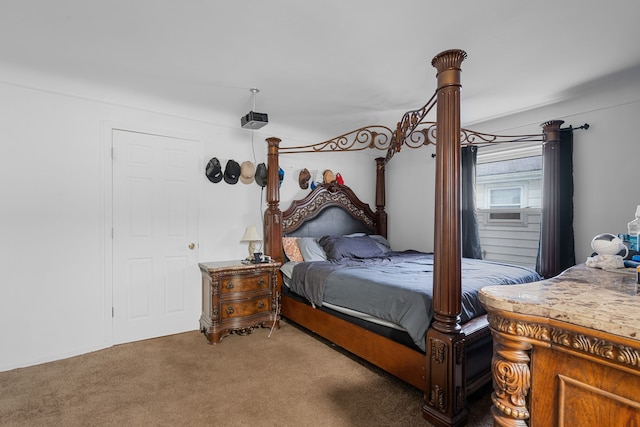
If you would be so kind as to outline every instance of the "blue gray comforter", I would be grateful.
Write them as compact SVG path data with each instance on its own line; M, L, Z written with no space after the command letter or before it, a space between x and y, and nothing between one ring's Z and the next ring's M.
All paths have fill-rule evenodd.
M433 315L432 299L433 255L414 251L390 252L381 257L362 259L344 259L337 261L302 262L294 267L290 287L295 292L305 297L316 306L321 306L325 302L365 313L394 323L404 328L410 335L418 347L425 351L425 335ZM462 263L462 305L461 322L465 322L486 312L478 300L478 291L486 285L519 284L542 280L535 271L527 268L487 261L463 258Z

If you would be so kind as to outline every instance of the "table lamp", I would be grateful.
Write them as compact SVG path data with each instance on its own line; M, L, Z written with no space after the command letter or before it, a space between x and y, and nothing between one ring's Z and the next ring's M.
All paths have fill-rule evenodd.
M243 236L240 242L249 242L249 255L248 259L253 259L255 251L255 243L261 241L261 238L258 233L255 226L247 227Z

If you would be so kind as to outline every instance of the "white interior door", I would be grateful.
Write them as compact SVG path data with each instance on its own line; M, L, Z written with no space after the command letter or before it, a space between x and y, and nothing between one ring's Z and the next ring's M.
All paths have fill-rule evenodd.
M115 344L139 340L197 329L200 312L200 273L197 265L198 255L197 229L198 223L198 142L164 136L113 129L113 340Z

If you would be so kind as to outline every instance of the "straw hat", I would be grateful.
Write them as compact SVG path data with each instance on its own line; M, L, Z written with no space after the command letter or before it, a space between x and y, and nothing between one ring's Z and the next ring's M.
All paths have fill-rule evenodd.
M323 172L323 182L324 184L328 184L334 182L336 179L334 173L330 170L328 169Z

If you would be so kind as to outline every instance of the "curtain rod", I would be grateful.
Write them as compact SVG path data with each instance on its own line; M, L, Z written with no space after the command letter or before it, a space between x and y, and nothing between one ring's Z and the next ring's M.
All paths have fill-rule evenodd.
M561 130L577 130L581 129L588 130L590 127L591 126L587 123L584 124L578 127L574 127L571 125L567 128L561 128Z

